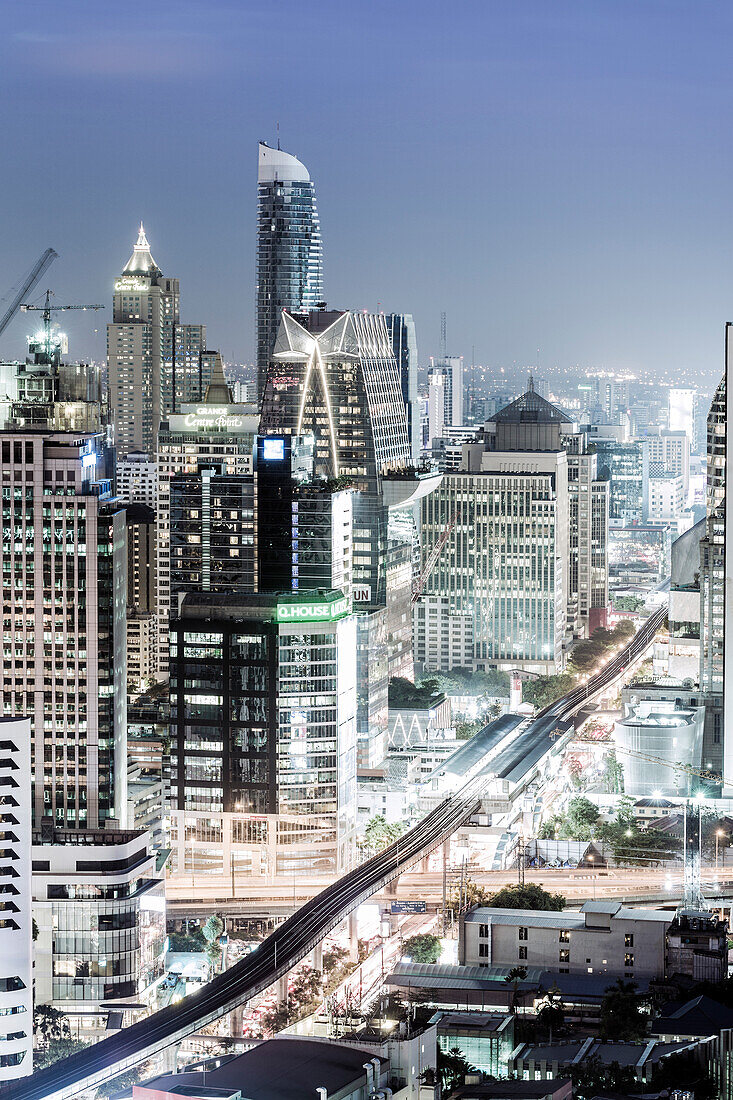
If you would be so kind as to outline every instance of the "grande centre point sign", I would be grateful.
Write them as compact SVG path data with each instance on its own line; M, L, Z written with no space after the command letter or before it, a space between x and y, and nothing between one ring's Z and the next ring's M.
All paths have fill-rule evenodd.
M239 431L256 430L257 419L246 406L230 405L201 405L190 411L169 415L169 422L171 430L177 430L210 431L208 430Z
M344 596L334 599L320 598L303 598L303 600L289 600L285 602L279 602L276 607L276 622L281 623L299 623L333 621L347 616L351 611L350 600Z

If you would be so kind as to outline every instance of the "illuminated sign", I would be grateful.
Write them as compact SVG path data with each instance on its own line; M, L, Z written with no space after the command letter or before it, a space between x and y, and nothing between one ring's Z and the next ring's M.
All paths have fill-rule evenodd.
M282 461L285 456L285 439L264 437L263 442L263 457L265 461Z
M90 454L86 454L82 456L82 467L87 468L95 466L97 458L96 454L92 453Z
M114 287L118 291L143 291L148 289L148 283L132 277L121 278L116 281Z
M334 621L350 614L350 604L347 597L342 597L335 600L320 600L314 599L301 602L292 601L285 603L278 603L276 610L276 620L280 623L294 623Z
M353 586L353 597L354 603L367 603L371 602L371 585L363 584Z
M201 406L194 412L187 414L184 418L185 427L197 429L210 429L214 428L240 430L244 425L244 418L242 414L230 412L230 406Z

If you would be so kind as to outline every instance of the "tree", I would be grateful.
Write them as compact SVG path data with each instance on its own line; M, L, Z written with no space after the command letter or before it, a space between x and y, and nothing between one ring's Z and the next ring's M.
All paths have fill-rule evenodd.
M38 940L39 934L39 928L35 918L32 918L32 941L35 942Z
M34 1034L40 1036L44 1045L56 1040L70 1039L70 1027L68 1017L62 1012L51 1005L39 1005L34 1009L33 1020L33 1028Z
M646 1031L646 1022L640 1008L640 999L637 993L637 986L635 982L629 982L619 977L612 986L607 987L601 1005L599 1034L601 1039L630 1041L642 1038Z
M579 1100L591 1100L595 1096L605 1091L617 1092L623 1095L630 1095L638 1084L632 1068L626 1066L622 1067L618 1062L604 1063L595 1055L568 1069L573 1083L573 1095Z
M129 1089L136 1084L150 1072L151 1064L147 1062L128 1069L99 1088L96 1094L96 1100L105 1100Z
M379 852L397 840L404 830L406 825L402 822L388 823L383 815L375 815L366 824L363 845L368 849L375 852Z
M481 903L493 907L507 909L525 909L539 911L563 911L566 899L563 895L551 893L543 889L541 885L533 883L528 883L523 885L508 886L489 896L487 900Z
M81 1040L65 1037L52 1039L41 1049L34 1052L33 1063L34 1069L40 1069L51 1065L57 1061L70 1056L87 1047L88 1043Z
M512 967L504 979L506 983L512 985L512 993L510 1003L510 1010L511 1014L515 1014L517 1010L518 1000L518 991L519 983L527 978L527 968L523 966Z
M475 905L487 905L491 904L488 892L467 875L462 884L458 884L454 887L448 900L448 908L457 914L462 908L467 909Z
M438 936L426 933L414 936L406 940L403 946L405 954L416 963L437 963L442 953L442 942Z
M599 817L598 807L592 802L583 796L577 796L570 800L565 818L565 830L571 839L581 841L590 841L593 837L596 830Z
M540 676L530 679L524 679L522 687L522 701L530 704L539 709L543 708L569 692L575 685L575 678L570 672L564 672L551 676Z
M537 1004L537 1020L540 1025L548 1029L550 1043L552 1043L552 1032L562 1028L565 1020L563 1006L559 989L553 987L545 993L543 999Z
M438 1046L437 1053L437 1069L443 1093L447 1094L464 1084L466 1075L474 1072L474 1067L467 1061L459 1047L452 1047L447 1052Z
M221 949L219 940L224 930L224 923L218 915L212 914L205 923L202 929L202 935L206 943L205 949L208 961L212 971L214 972L221 957Z
M468 720L458 719L454 724L456 740L470 740L482 728L484 724L481 719Z
M604 785L607 792L613 794L622 793L624 785L624 778L623 767L617 758L615 750L610 749L605 756L605 766L603 776Z

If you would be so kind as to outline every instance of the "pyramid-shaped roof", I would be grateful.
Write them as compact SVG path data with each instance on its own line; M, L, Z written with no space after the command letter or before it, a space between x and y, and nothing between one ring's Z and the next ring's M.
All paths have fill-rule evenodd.
M571 418L536 392L531 376L528 390L520 397L497 412L494 418L495 422L510 423L549 423L572 424Z
M149 244L141 221L137 241L134 246L133 253L123 270L123 275L145 275L160 274L160 270L151 254Z

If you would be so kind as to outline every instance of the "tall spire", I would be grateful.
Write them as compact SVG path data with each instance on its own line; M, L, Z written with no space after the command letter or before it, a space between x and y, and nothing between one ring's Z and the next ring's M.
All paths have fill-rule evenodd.
M123 274L149 274L160 271L151 254L143 224L141 220L137 241L134 247L132 256L123 270Z

